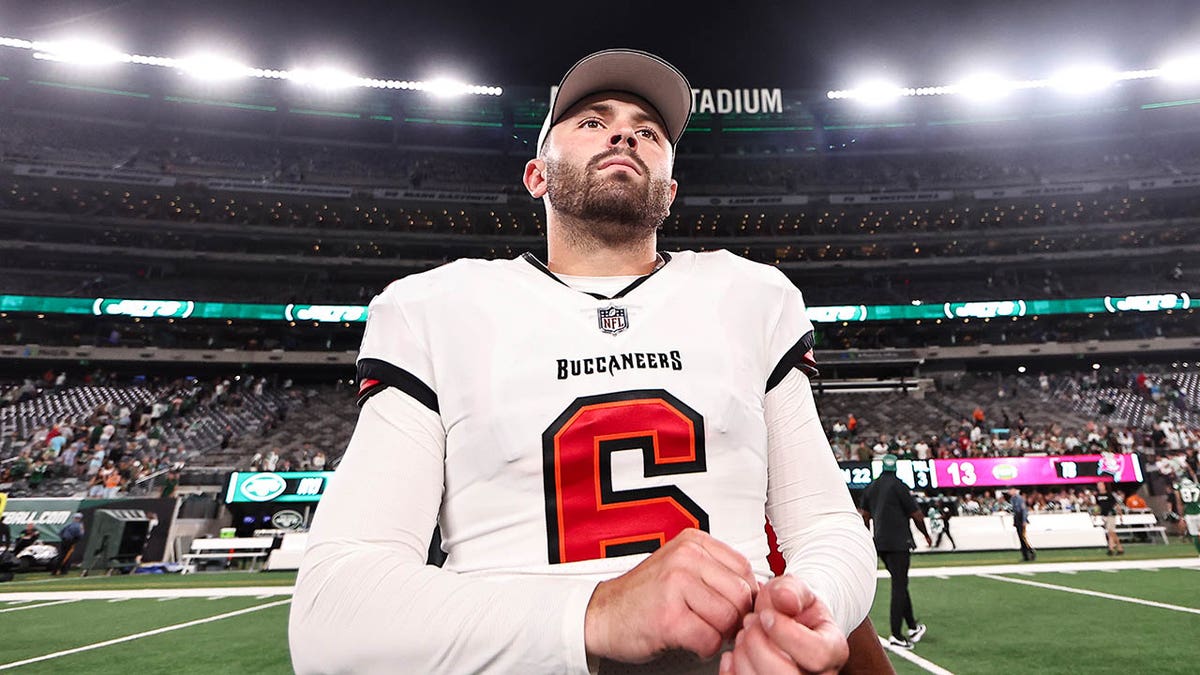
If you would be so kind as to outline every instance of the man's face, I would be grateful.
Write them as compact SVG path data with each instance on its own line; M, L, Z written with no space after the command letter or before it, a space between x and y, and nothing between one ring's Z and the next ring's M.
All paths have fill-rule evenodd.
M673 150L660 117L650 105L636 96L619 92L608 92L590 96L575 104L553 128L537 161L544 162L546 194L550 207L563 214L588 224L590 233L609 245L643 238L658 227L666 217L678 186L671 178Z

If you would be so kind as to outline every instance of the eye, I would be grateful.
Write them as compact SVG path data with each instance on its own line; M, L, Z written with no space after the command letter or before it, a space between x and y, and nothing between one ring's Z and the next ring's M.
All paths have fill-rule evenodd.
M639 129L637 133L641 135L642 137L647 139L656 141L659 137L658 133L652 128L644 127L646 128Z
M601 123L597 118L586 118L579 126L594 129L602 128L603 125Z

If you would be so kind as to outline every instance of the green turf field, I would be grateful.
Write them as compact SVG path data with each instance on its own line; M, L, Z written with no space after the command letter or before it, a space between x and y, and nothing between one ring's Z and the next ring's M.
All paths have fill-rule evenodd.
M1000 575L984 576L977 573L910 579L916 615L930 628L914 652L924 666L892 655L898 673L950 672L955 673L1193 673L1196 645L1200 644L1200 568L1158 569L1149 561L1140 569L1113 571L1029 572L1030 567L1014 563ZM140 576L54 579L37 573L0 586L0 669L24 673L119 673L133 669L172 673L290 673L286 636L287 596L265 594L245 597L170 597L166 599L87 600L53 599L13 602L10 593L51 591L224 588L289 586L294 574L229 572L176 576ZM918 555L913 568L955 567L1012 563L1015 552ZM1176 544L1130 546L1125 559L1196 558L1194 547ZM1111 560L1101 550L1040 552L1038 562L1091 562ZM881 578L871 616L878 631L887 634L889 581ZM1100 597L1071 593L1070 588L1118 597ZM1135 604L1129 598L1164 604L1170 607ZM20 662L54 654L53 658L12 667ZM1049 585L1055 588L1019 584L1005 579ZM105 642L140 636L110 645Z

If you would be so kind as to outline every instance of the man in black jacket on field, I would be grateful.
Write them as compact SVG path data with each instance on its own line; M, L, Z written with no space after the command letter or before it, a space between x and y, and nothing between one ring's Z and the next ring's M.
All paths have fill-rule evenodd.
M910 518L925 538L927 546L933 545L922 513L908 487L896 476L897 460L896 455L886 454L882 461L882 473L864 492L859 510L867 527L875 520L874 541L878 555L884 563L892 580L890 610L891 635L889 646L911 650L924 634L927 626L916 621L908 588L908 572L913 544L909 522ZM910 629L906 634L902 632L903 622L907 622Z

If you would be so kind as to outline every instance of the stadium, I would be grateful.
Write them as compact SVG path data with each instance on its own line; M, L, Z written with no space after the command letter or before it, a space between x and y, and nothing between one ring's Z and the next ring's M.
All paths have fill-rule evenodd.
M844 485L857 504L893 457L895 475L911 490L936 543L914 538L910 591L927 636L906 648L888 646L890 575L881 562L869 617L896 673L1191 672L1200 626L1200 542L1186 521L1200 510L1200 272L1200 56L1197 14L1176 2L1103 60L1071 61L1015 57L1006 70L848 78L818 69L793 78L783 69L709 65L680 35L664 45L636 29L553 49L553 62L533 74L488 69L479 51L476 82L390 61L375 37L343 61L288 61L267 43L228 53L171 44L169 36L86 29L139 21L137 2L0 21L0 537L0 670L117 672L133 665L170 672L292 673L287 624L308 530L355 434L365 376L356 367L373 300L394 282L465 260L547 260L547 207L521 184L563 70L590 51L628 44L660 54L691 74L692 114L672 161L679 191L656 235L661 267L692 252L726 251L777 270L801 293L812 334L812 397ZM723 26L750 47L777 10L747 10L747 18ZM678 352L624 354L626 369L680 369ZM1027 502L1034 561L1022 562L1011 491ZM557 358L560 381L593 373L592 354ZM495 329L482 319L461 340L486 352ZM815 11L813 34L833 32L848 16ZM832 62L854 59L854 43L821 42ZM1118 12L1086 24L1120 35L1127 16ZM736 319L714 316L706 328L716 340ZM445 560L437 535L427 546L430 566ZM315 23L335 10L299 2ZM361 514L385 531L396 513ZM396 475L388 490L414 491L410 477ZM214 26L198 8L179 22ZM149 25L177 8L144 8ZM82 522L85 538L64 542L72 522ZM930 14L896 12L915 29ZM245 10L244 30L265 11ZM1115 516L1101 506L1116 494Z

